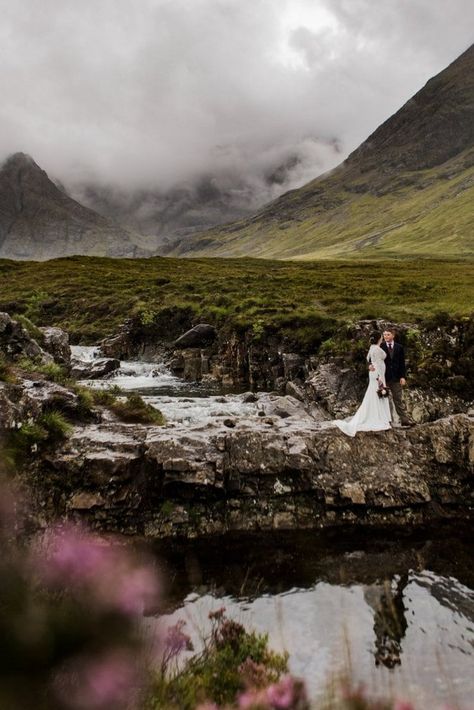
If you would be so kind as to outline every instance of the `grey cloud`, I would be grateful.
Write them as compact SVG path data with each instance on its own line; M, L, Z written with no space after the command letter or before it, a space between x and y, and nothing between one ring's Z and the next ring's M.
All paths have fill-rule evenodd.
M162 196L169 190L187 189L210 177L219 189L251 208L333 167L426 81L463 51L472 41L474 6L465 0L445 0L237 0L87 0L22 0L17 3L0 0L0 92L0 159L17 150L29 152L42 167L80 193L84 184L95 184L124 195L127 191L157 189ZM309 20L316 5L324 11L320 25ZM283 22L290 11L301 20L289 27Z

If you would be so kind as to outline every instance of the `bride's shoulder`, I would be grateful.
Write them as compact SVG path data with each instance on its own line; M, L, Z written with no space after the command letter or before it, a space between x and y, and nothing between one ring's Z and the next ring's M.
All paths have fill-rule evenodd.
M372 351L372 354L379 357L384 358L386 354L384 350L378 345L374 344L370 346L370 351Z

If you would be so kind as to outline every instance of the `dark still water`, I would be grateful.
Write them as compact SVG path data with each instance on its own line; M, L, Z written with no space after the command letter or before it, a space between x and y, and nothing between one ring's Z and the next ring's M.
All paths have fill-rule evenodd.
M155 550L168 585L165 624L184 619L196 646L208 629L208 612L224 606L229 616L256 630L268 633L273 649L289 651L291 672L305 678L313 698L326 692L329 683L337 676L349 672L355 682L363 681L371 693L414 699L418 707L474 708L474 543L468 530L454 530L450 528L407 537L398 532L380 537L372 533L360 538L352 532L339 531L337 536L312 533L227 538Z

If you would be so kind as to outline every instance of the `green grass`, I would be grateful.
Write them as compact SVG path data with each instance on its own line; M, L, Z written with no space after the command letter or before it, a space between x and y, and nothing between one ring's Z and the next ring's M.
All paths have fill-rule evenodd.
M436 168L396 173L389 177L382 171L373 170L362 175L343 164L331 174L320 177L299 189L286 193L251 219L203 232L176 249L175 253L196 256L238 257L248 255L264 258L289 259L373 259L427 257L473 258L474 254L474 182L473 149L469 149Z
M108 406L122 421L130 423L135 423L163 425L167 422L161 412L145 402L137 393L128 394L124 401L115 401Z
M38 373L43 375L48 380L60 384L65 385L69 382L66 370L64 367L54 362L42 364L36 362L30 358L21 358L16 364L21 371L28 373Z
M0 309L14 315L29 312L36 325L56 325L68 331L73 342L92 343L115 332L126 319L132 317L146 330L152 327L159 336L173 338L196 322L211 322L220 330L249 331L257 339L263 332L286 336L298 346L305 345L310 349L330 337L338 323L368 317L381 317L396 321L415 321L442 311L466 316L472 309L474 290L474 266L470 261L450 259L422 259L363 261L334 261L290 262L255 259L178 259L158 257L134 260L91 257L70 257L41 263L0 260ZM35 305L35 316L28 310L33 301Z
M7 466L14 470L40 449L56 445L68 437L73 428L61 412L53 409L42 413L34 422L23 422L20 427L10 432L7 437L4 454Z

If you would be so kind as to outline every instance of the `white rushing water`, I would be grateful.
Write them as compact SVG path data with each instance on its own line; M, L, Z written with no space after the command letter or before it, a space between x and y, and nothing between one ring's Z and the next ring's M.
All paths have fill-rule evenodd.
M71 354L72 358L82 361L86 362L90 362L96 358L100 357L100 348L97 346L89 346L73 345L70 346Z
M175 376L161 363L133 361L121 361L120 368L105 379L95 380L83 380L82 383L90 387L104 389L117 386L126 393L137 392L145 401L161 411L169 422L174 422L190 426L205 426L221 418L232 417L258 417L258 404L244 402L243 394L222 393L215 387L193 382L187 382ZM99 347L72 346L72 356L87 363L100 356Z

